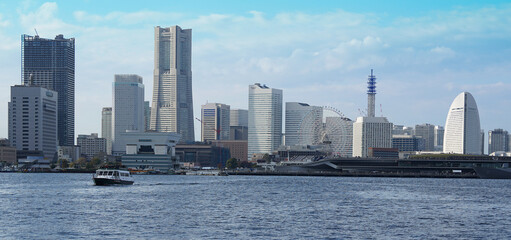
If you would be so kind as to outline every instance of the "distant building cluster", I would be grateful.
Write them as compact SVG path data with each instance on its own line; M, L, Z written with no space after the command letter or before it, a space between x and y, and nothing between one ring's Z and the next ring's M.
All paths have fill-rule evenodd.
M301 102L283 102L283 90L270 87L262 83L248 84L248 109L236 109L227 104L214 102L201 105L201 115L193 117L192 70L192 30L175 26L164 28L157 26L154 30L154 81L152 102L145 101L143 78L135 73L113 73L111 105L101 108L101 136L96 133L78 135L75 145L75 39L58 35L53 39L47 39L37 36L21 35L21 84L11 87L8 115L8 139L0 139L0 163L9 165L39 159L39 166L49 166L49 162L61 166L63 162L97 159L104 161L121 161L125 166L136 169L154 169L165 171L181 167L210 167L225 166L227 159L235 158L241 161L266 162L275 160L293 162L310 161L324 157L386 158L403 157L424 152L480 155L484 153L484 133L481 129L477 105L473 96L465 91L456 96L447 112L445 126L426 123L413 126L395 125L383 116L375 117L376 89L376 78L372 69L367 79L367 114L352 120L336 109L328 106L314 106ZM488 154L505 155L511 151L510 133L502 129L488 131ZM200 142L195 142L194 123L200 124L201 134Z

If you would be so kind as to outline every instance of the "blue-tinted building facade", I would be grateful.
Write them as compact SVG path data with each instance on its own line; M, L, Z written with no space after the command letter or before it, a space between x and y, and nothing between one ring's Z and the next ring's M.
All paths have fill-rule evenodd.
M28 84L30 80L30 76L33 75L33 85L41 86L58 92L58 146L69 146L74 145L75 111L75 38L66 39L62 35L58 35L53 39L47 39L37 36L21 35L21 79L23 84Z

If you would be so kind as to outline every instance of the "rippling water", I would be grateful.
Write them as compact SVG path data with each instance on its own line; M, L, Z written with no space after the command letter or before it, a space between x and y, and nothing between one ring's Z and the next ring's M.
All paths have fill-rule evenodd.
M217 177L211 176L171 176L167 175L135 176L135 185L102 187L93 185L90 174L45 174L1 173L0 178L0 239L68 239L83 238L88 239L103 238L126 239L297 239L301 238L324 239L403 239L448 238L511 239L511 180L455 179L310 177L240 176Z

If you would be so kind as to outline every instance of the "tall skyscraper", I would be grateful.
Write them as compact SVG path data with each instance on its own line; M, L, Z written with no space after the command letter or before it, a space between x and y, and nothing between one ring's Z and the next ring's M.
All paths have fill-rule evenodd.
M230 126L241 126L248 127L248 110L244 109L231 109L230 112Z
M434 139L435 151L443 151L443 144L444 132L444 128L441 126L435 126L435 130L434 135L435 135Z
M106 139L106 153L110 155L112 154L112 108L110 107L104 107L102 110L102 128L101 137Z
M248 110L244 109L231 109L230 112L230 140L242 140L247 141L248 139ZM246 156L243 158L246 159Z
M11 145L19 151L42 151L45 159L52 159L57 149L58 103L58 93L40 86L26 85L11 86L11 100L8 104L8 136L11 141Z
M416 125L415 128L415 135L423 138L425 142L425 151L434 151L435 149L435 142L434 144L435 136L435 126L431 124L424 124Z
M48 39L40 38L37 34L36 36L22 35L21 40L21 62L22 82L27 85L32 74L33 78L33 84L39 86L56 91L59 97L58 102L58 145L63 146L70 146L74 145L75 116L75 38L66 39L62 35L58 35L53 39Z
M178 26L174 26L167 28L162 28L158 26L155 29L154 84L151 113L151 129L160 132L176 132L181 134L181 141L194 141L194 123L193 110L192 87L191 54L191 29L182 29Z
M493 129L495 130L490 130L488 133L488 154L494 153L499 151L508 152L510 151L509 146L509 136L508 132L502 129Z
M144 104L144 109L145 127L145 131L151 130L150 129L150 122L151 110L150 103L149 101L145 101Z
M202 141L223 140L228 140L230 135L230 106L225 104L217 103L209 103L202 105L201 112L201 137Z
M358 117L355 123L353 123L353 157L367 157L369 152L369 148L392 148L392 138L393 124L388 121L386 117L374 117L374 111L376 88L376 78L373 74L373 70L371 70L371 75L368 76L368 117Z
M132 74L124 74L122 75L115 75L115 80L113 84L113 96L112 119L112 128L113 154L115 155L124 154L126 147L120 133L124 133L128 130L134 130L144 132L145 130L144 105L144 87L142 77Z
M286 102L285 117L285 146L304 145L311 145L317 141L316 137L318 136L323 124L323 108L316 106L310 106L309 104L296 102ZM306 121L303 120L307 117ZM305 126L306 123L309 126Z
M248 122L248 156L251 160L253 153L270 153L281 145L282 133L282 105L283 95L282 90L278 89L270 88L265 85L257 83L249 86L249 99Z
M461 92L454 100L450 106L446 121L444 135L444 143L443 152L447 153L466 154L482 154L481 149L481 132L479 116L477 105L475 100L471 94L467 92Z

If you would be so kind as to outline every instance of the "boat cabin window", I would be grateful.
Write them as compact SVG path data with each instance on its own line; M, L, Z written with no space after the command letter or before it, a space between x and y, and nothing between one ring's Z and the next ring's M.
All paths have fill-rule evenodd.
M112 170L111 172L110 170L108 173L109 176L112 176L113 174Z

